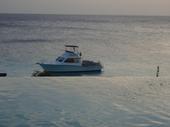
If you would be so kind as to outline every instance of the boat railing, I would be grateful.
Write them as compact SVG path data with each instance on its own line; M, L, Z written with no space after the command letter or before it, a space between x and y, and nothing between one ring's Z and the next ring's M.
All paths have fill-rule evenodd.
M80 47L73 45L65 45L65 51L76 52L78 52L78 48Z

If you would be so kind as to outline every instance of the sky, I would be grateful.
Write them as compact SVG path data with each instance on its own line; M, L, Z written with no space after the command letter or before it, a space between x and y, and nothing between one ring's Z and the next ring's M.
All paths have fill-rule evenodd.
M161 15L170 16L170 0L0 0L0 13L26 13L47 14L86 14L91 15L95 14L100 15Z

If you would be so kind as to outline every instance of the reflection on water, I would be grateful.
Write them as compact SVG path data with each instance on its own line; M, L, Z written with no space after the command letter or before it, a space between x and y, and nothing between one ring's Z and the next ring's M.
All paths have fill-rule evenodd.
M65 72L61 73L49 72L41 71L43 72L39 71L34 71L32 74L32 76L37 77L44 77L45 76L46 77L51 76L49 77L54 76L99 76L104 72L102 71L85 72Z

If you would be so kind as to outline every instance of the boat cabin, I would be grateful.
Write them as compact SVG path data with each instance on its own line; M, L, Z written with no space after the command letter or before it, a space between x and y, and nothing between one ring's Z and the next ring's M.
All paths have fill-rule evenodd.
M56 59L56 62L64 64L81 64L81 54L78 50L79 47L74 45L65 45L65 51L61 56Z

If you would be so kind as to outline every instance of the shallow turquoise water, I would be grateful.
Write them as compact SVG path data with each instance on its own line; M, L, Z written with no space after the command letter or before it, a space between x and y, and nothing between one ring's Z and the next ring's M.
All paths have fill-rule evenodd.
M170 80L167 78L157 79L144 77L146 78L119 77L115 78L93 77L86 77L82 78L78 77L65 77L61 78L0 78L0 126L19 127L89 127L114 127L112 126L121 127L169 127L170 123L170 103L169 99L170 95Z

